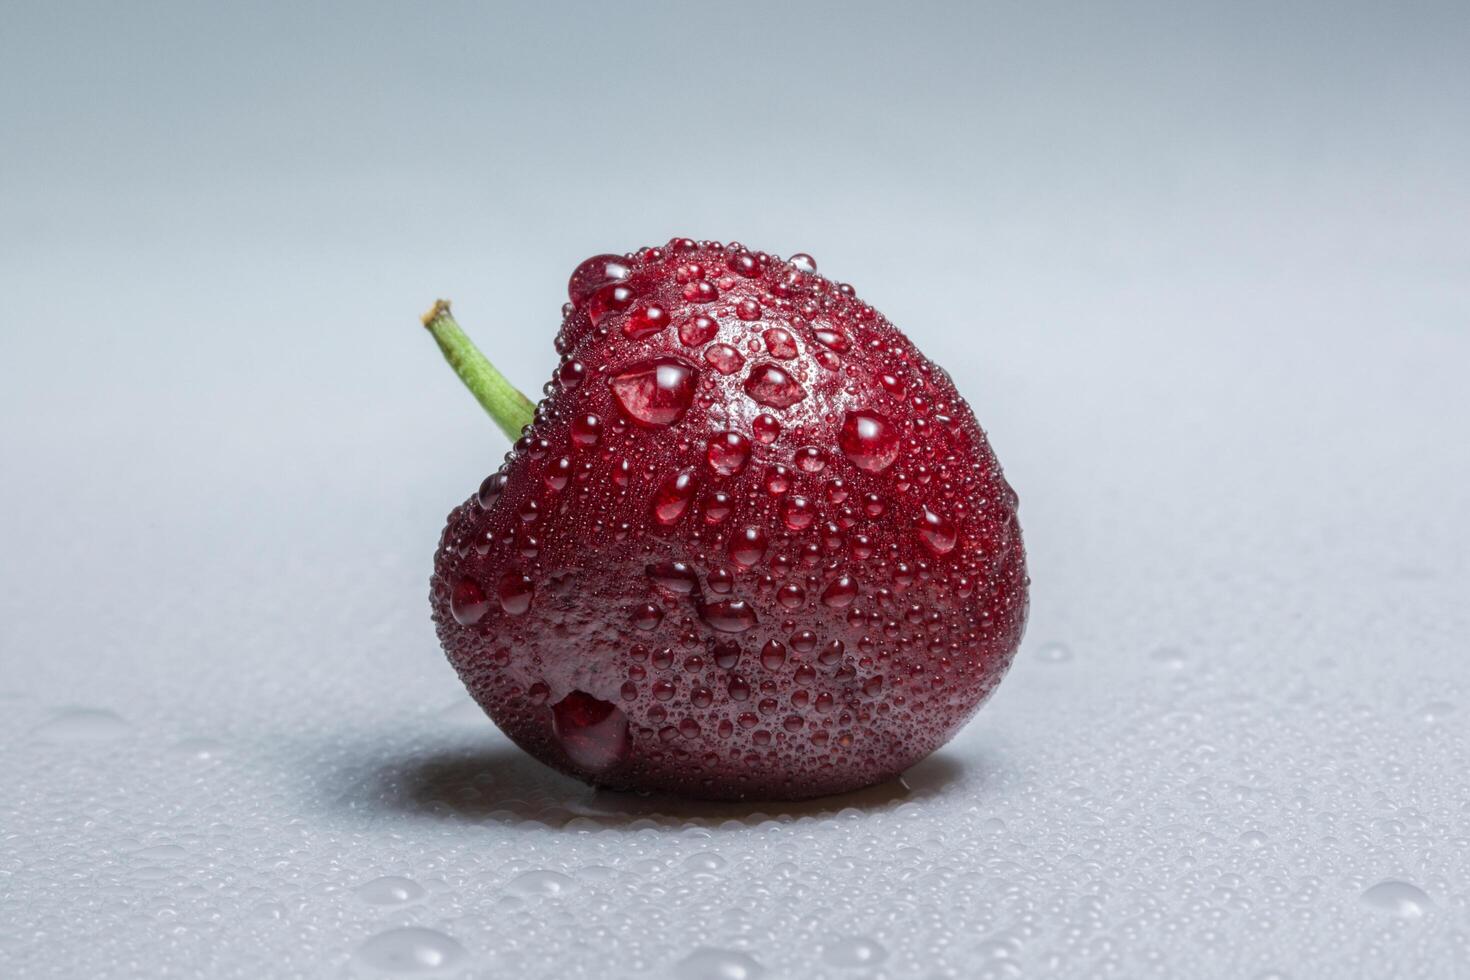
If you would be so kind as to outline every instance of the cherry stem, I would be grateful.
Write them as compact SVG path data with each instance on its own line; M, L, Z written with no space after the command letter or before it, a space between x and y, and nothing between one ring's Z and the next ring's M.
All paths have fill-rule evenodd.
M534 404L501 374L462 330L452 315L449 302L441 299L421 318L424 326L433 336L445 359L463 383L505 434L514 442L520 437L524 428L532 423L534 416Z

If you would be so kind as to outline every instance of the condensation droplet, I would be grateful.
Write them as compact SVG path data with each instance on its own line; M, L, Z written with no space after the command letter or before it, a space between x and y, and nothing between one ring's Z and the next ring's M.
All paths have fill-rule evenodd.
M63 708L35 730L36 737L43 741L59 743L105 742L125 737L133 731L132 726L112 710L80 707Z
M417 901L425 896L426 892L423 886L410 878L399 876L382 876L360 884L352 890L363 902L373 905L399 905Z
M1361 896L1362 903L1371 909L1399 918L1409 919L1422 917L1432 908L1433 902L1423 890L1408 882L1394 879L1389 879L1380 882L1365 890Z
M683 417L693 401L698 373L697 369L681 360L666 357L638 363L623 369L609 378L609 385L620 409L633 423L646 428L662 428L673 424Z
M673 974L675 980L757 980L767 972L761 964L748 954L731 950L702 947L695 950L675 964Z
M360 964L376 971L398 974L432 974L454 968L467 958L467 952L458 941L439 931L421 927L402 927L388 930L371 937L357 948L356 957Z

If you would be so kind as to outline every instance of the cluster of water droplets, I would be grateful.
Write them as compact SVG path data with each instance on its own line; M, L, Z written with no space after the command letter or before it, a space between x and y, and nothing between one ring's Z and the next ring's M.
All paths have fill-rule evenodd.
M1332 686L1330 666L1319 683L1295 688L1232 674L1230 658L1176 643L1129 651L1042 639L1025 650L1010 696L955 745L895 782L847 796L795 804L718 804L599 792L553 773L493 737L467 701L441 713L394 706L389 724L355 725L329 707L313 715L300 703L295 738L207 736L176 719L139 718L100 704L47 707L22 694L6 701L7 759L0 960L14 978L138 971L152 975L526 976L605 977L932 977L1454 975L1470 958L1470 873L1458 787L1432 775L1451 772L1466 738L1463 688L1443 684L1432 701L1412 687L1360 697ZM1103 671L1128 675L1130 692L1096 683Z

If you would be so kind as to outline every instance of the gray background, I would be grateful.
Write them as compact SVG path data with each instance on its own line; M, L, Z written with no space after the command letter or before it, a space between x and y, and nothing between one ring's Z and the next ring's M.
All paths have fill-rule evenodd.
M354 975L413 967L488 976L1463 976L1470 972L1470 776L1466 775L1470 554L1470 14L1463 5L740 4L711 5L0 5L0 739L0 972L8 977ZM587 254L662 242L674 234L738 240L784 254L805 250L891 316L967 393L1020 494L1035 586L1028 643L1001 692L960 739L897 786L805 807L715 808L597 796L512 754L463 696L427 624L426 581L442 515L496 465L505 444L439 363L415 316L442 294L510 376L531 390L548 374L567 272Z

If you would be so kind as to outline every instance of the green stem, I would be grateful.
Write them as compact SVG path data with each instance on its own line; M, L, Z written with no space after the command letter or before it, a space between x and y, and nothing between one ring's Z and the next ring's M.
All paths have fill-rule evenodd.
M532 423L535 405L502 375L467 336L453 318L448 300L438 300L422 318L423 324L433 336L446 360L469 390L506 435L513 441L519 438L524 427Z

